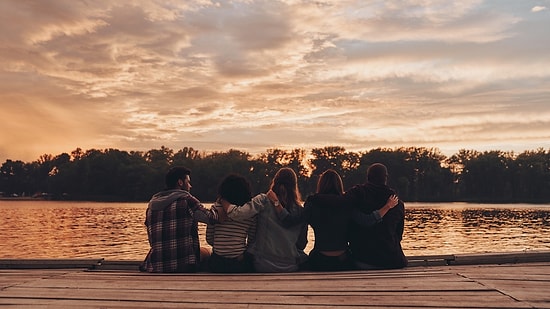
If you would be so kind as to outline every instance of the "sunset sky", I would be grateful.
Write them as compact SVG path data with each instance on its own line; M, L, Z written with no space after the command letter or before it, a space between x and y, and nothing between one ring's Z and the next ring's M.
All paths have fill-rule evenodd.
M452 155L460 149L522 151L550 147L550 0L441 1L437 0L370 1L250 0L235 1L55 0L2 0L0 7L0 164L9 159L30 162L45 154L69 153L76 148L147 151L165 146L177 150L187 147L209 152L236 149L254 154L273 148L291 149L341 146L351 151L414 146L439 148L445 155Z

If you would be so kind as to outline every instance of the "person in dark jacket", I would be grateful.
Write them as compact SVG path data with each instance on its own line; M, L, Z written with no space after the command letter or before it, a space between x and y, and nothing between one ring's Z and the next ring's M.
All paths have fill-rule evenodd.
M398 205L388 211L380 223L367 227L352 223L350 233L349 243L353 258L357 267L361 269L393 269L407 267L407 259L404 254L401 245L401 241L403 236L405 209L403 201L399 200ZM346 192L346 197L362 212L367 214L383 207L390 196L395 195L395 191L387 185L388 175L386 166L380 163L370 165L367 171L367 181L363 184L356 185Z

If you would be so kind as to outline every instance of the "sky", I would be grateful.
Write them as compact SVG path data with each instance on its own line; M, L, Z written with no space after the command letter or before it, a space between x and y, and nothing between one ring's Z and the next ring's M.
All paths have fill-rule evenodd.
M443 1L439 0L341 0L337 1L287 0L198 1L110 0L2 0L0 7L0 163L10 160L35 161L42 155L68 153L78 148L83 150L112 148L128 151L146 151L164 146L176 151L185 147L207 152L238 150L254 155L275 148L291 150L340 146L349 151L366 151L377 148L418 147L436 148L448 157L462 149L482 151L493 150L521 152L550 146L550 0Z

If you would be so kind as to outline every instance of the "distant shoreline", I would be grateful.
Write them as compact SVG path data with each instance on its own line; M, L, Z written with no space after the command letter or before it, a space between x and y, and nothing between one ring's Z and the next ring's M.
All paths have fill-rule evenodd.
M6 200L21 201L38 200L45 200L41 198L25 197L0 197L0 200Z

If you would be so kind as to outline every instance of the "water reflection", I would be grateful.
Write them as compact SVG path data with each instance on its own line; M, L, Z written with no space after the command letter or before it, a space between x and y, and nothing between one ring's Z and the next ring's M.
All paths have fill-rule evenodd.
M0 227L0 258L97 258L141 260L148 251L147 235L144 225L146 203L80 203L41 201L0 201L0 207L3 217ZM407 255L447 254L536 250L550 250L550 234L545 231L549 225L550 204L544 207L536 207L529 205L509 205L497 206L493 205L447 204L442 203L425 205L412 203L407 205L405 232L402 244ZM313 247L313 234L310 228L309 242L306 252ZM201 240L204 240L204 225L200 224Z
M0 202L0 208L3 212L5 220L0 229L3 240L0 246L0 257L5 258L95 258L100 257L122 259L141 259L146 253L148 249L147 236L143 225L145 208L139 204L92 204L85 203L79 204L57 203L57 207L34 205L15 206L5 207L4 202Z
M527 209L523 208L515 209L507 205L505 209L495 208L458 209L454 208L447 209L439 207L435 208L408 208L406 216L406 226L403 246L406 254L410 255L422 252L433 254L439 254L497 252L540 250L550 248L550 236L546 231L549 221L550 208L542 209Z

